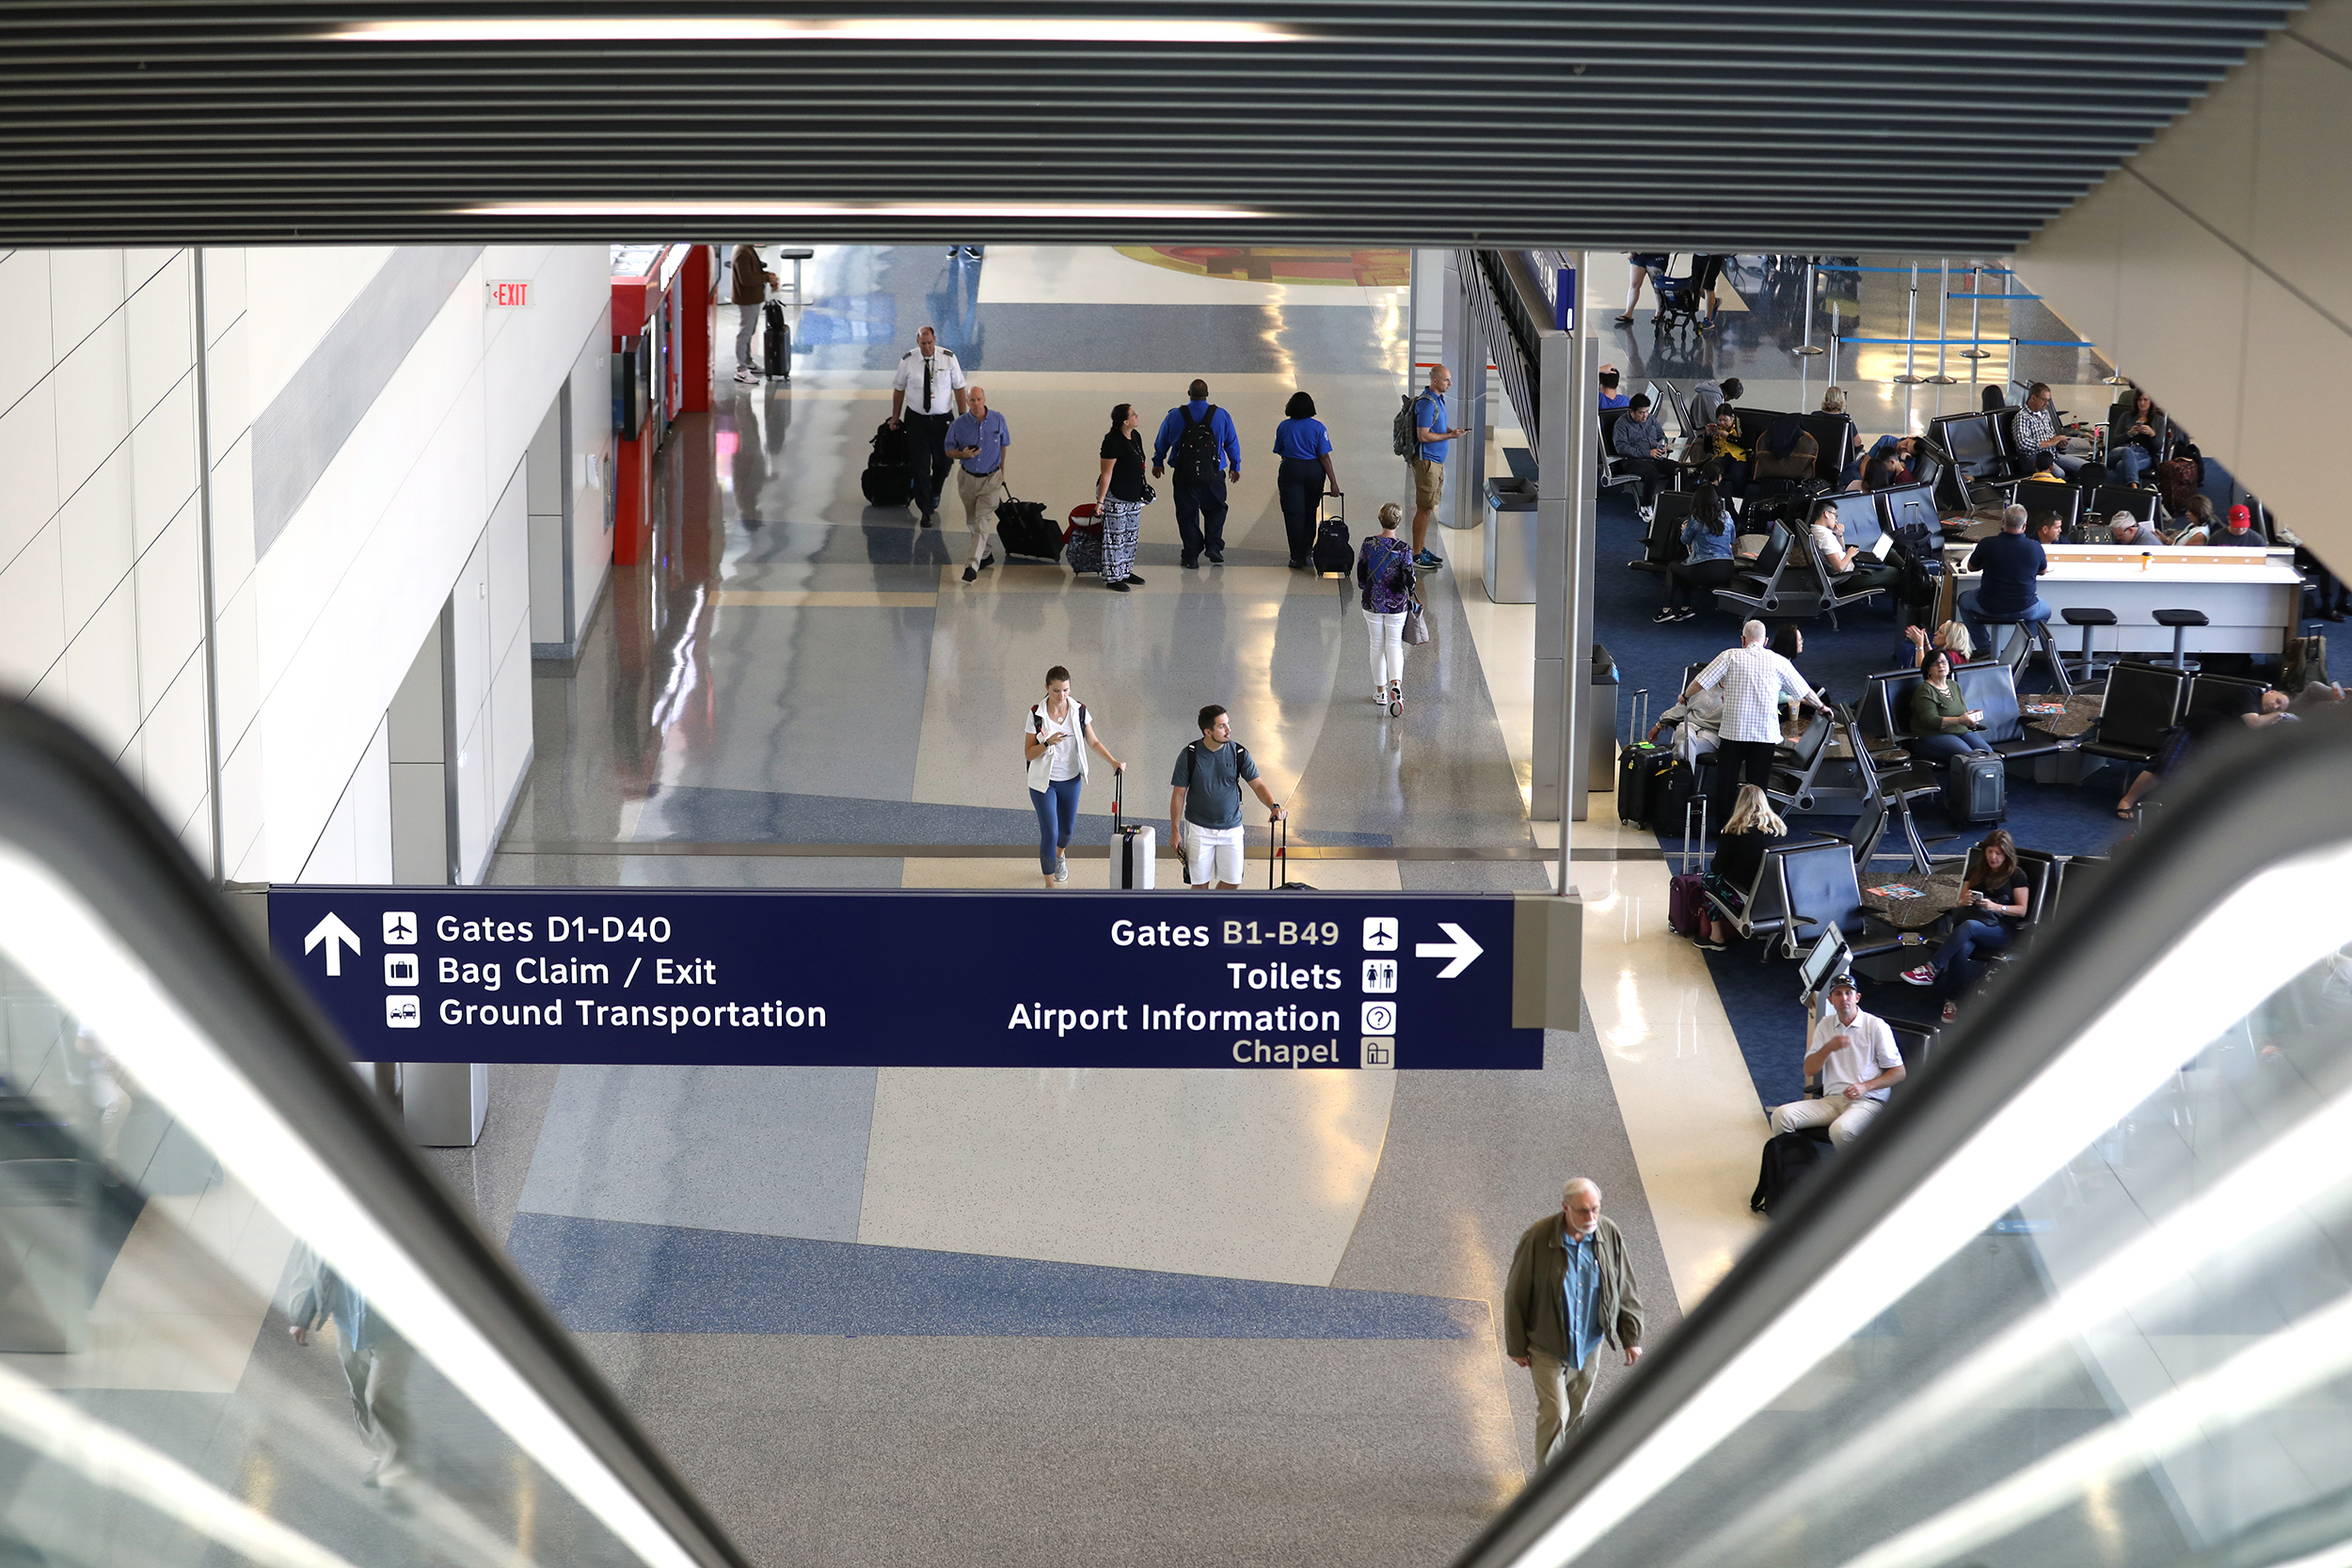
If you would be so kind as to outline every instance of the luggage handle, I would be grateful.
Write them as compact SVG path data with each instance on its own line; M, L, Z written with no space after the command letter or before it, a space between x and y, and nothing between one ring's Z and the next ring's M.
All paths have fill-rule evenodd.
M1624 744L1629 746L1639 743L1645 737L1647 728L1646 720L1648 705L1649 688L1642 688L1634 689L1630 699L1632 723L1630 734Z
M1279 891L1281 881L1288 879L1280 874L1287 872L1287 817L1271 817L1269 825L1273 839L1269 855L1269 891Z

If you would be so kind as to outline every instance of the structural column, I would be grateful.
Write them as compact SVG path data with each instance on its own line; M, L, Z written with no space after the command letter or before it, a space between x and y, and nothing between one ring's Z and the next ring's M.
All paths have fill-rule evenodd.
M1582 820L1586 817L1594 600L1597 402L1593 394L1592 342L1578 309L1569 330L1541 333L1537 379L1538 536L1531 816L1538 820ZM1590 253L1578 252L1575 288L1583 289Z

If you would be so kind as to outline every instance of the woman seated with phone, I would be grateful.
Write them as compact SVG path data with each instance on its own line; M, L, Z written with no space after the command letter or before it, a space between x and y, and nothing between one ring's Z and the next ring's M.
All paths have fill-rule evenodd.
M1901 979L1913 985L1936 987L1945 999L1942 1019L1949 1022L1957 1017L1957 998L1976 983L1978 957L2006 950L2027 916L2030 887L2017 862L2014 842L2007 830L1995 830L1982 842L1963 884L1964 903L1954 927L1930 962L1902 973Z
M1973 752L1990 753L1993 749L1982 734L1984 712L1968 708L1952 675L1950 656L1940 648L1931 647L1923 657L1920 682L1912 693L1910 717L1912 736L1908 747L1914 757L1941 766Z

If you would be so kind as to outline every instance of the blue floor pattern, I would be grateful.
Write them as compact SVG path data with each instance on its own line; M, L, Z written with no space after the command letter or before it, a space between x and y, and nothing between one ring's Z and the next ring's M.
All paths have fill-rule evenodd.
M1172 1338L1467 1339L1494 1332L1485 1302L1406 1293L1328 1288L524 1212L516 1214L507 1250L566 1327L576 1332L886 1336Z

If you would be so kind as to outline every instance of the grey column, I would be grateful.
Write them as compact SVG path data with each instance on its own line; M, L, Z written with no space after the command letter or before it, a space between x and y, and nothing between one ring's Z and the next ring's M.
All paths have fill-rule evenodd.
M1446 261L1441 325L1440 361L1455 374L1456 385L1448 397L1449 410L1460 409L1470 341L1475 332L1466 284L1459 271L1462 252L1449 249ZM1455 509L1463 503L1460 485L1449 482L1435 518L1438 527L1452 526L1459 515ZM1417 378L1416 390L1426 382L1426 375Z
M1540 431L1535 432L1539 470L1537 515L1538 538L1531 816L1536 820L1583 820L1587 815L1588 793L1582 786L1588 761L1586 712L1592 670L1595 468L1597 413L1592 387L1591 342L1579 309L1573 333L1543 332L1537 372ZM1578 253L1579 288L1582 287L1590 256Z

